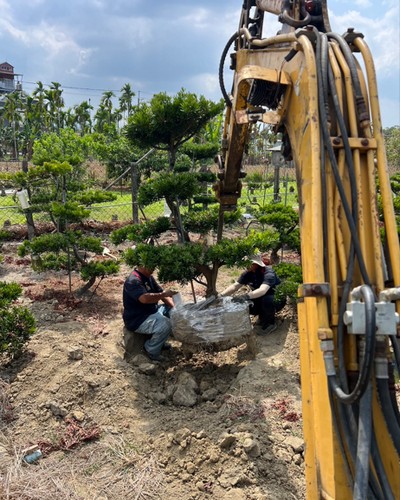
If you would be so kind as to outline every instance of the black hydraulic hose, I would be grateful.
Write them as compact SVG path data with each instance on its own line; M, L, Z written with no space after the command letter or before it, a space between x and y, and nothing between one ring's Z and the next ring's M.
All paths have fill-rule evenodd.
M347 304L347 298L350 294L352 283L352 278L355 266L355 258L354 247L351 243L349 252L349 256L347 264L347 274L346 279L343 285L343 292L339 307L339 317L342 318L346 310ZM346 392L348 391L347 372L345 364L344 341L345 336L344 333L344 326L343 322L339 322L337 329L337 338L338 358L339 378L342 386Z
M350 48L347 42L343 38L343 37L335 33L328 33L328 38L333 39L337 41L343 53L351 73L352 83L355 90L356 105L359 118L360 123L361 122L370 120L369 114L369 110L367 108L365 100L362 93L361 86L354 57Z
M370 381L365 391L360 400L359 417L357 448L356 470L353 491L353 500L364 500L367 496L369 480L369 459L371 446L372 426L372 384Z
M386 424L387 428L398 454L400 455L400 428L394 412L392 401L388 385L388 379L378 378L376 380L378 396L381 404L382 411Z
M358 210L356 180L353 159L346 127L343 116L341 112L336 89L334 77L332 70L329 67L329 78L330 88L333 104L335 111L335 115L337 119L343 142L350 183L352 206L352 212L353 216L351 220L354 222L354 232L351 228L352 240L354 241L357 258L363 279L366 284L370 284L370 282L358 238L355 236L358 235L356 226L358 218L357 214ZM350 221L348 220L350 226Z
M237 39L239 35L236 31L230 38L225 46L221 56L219 67L219 81L220 87L225 103L228 108L232 107L232 102L226 90L223 73L224 73L224 67L226 56L232 43Z
M400 351L399 342L396 336L397 335L390 335L390 338L393 349L394 356L396 364L396 367L398 375L400 375Z
M359 265L364 281L368 285L363 285L362 289L362 293L365 297L366 317L371 320L366 322L366 352L356 385L351 393L346 393L339 385L337 381L334 365L327 368L328 380L337 397L345 404L351 404L358 400L362 395L368 384L372 370L375 344L375 302L373 293L369 285L369 278L365 266L359 241L357 237L357 229L354 219L347 201L343 185L341 181L335 155L330 140L330 133L327 126L327 118L324 103L324 96L322 67L321 62L317 56L316 60L317 74L318 96L320 119L325 145L328 151L337 187L340 194L347 219L352 236L352 242L358 259ZM317 54L321 54L321 37L326 37L314 28L317 38ZM327 356L325 358L326 363L331 363L332 359ZM357 206L356 201L353 196L353 209Z
M370 286L362 285L360 290L364 300L365 308L365 325L366 329L365 336L365 350L364 359L360 369L357 381L353 390L349 393L345 393L337 382L336 375L330 375L328 371L328 381L339 400L346 404L351 404L360 399L367 387L370 380L373 366L376 340L376 319L375 298Z
M358 433L356 421L354 417L354 410L353 406L343 404L338 401L335 402L331 388L329 388L329 394L330 406L332 410L332 419L334 427L338 440L338 444L340 448L345 468L345 472L350 485L353 489L354 483L352 473L356 461L357 451L357 446L356 437ZM375 476L371 475L369 479L369 486L368 499L379 500L391 500L390 496L385 496L382 492L383 489ZM383 469L382 462L379 453L375 450L376 460L378 464L377 470ZM386 479L386 484L388 482L384 472L377 476Z
M354 440L354 433L350 432L348 422L346 416L342 414L348 407L339 403L335 405L332 389L328 386L328 392L334 429L343 459L346 474L349 484L353 485L353 479L351 470L355 460L356 454L356 444ZM345 449L349 450L350 458L346 452Z
M352 237L353 242L359 264L361 274L365 283L369 285L369 278L365 266L359 241L357 237L358 232L354 218L356 217L357 209L354 213L354 217L353 216L350 210L343 185L341 180L333 147L330 141L330 131L328 130L327 123L328 118L326 115L323 99L323 85L322 69L317 57L317 73L318 95L321 127L323 134L325 146L327 150L335 180L342 202L343 207ZM317 48L320 43L320 37L325 35L321 35L315 28L314 30L317 36ZM353 207L356 202L356 198L352 197L353 203ZM351 157L351 150L349 146L350 155ZM345 140L346 136L343 139Z
M389 390L392 403L393 410L399 427L400 429L400 411L396 396L395 378L394 371L394 363L389 361L388 362Z
M326 158L322 134L320 139L321 143L320 149L321 155L321 181L322 203L322 223L323 241L327 242L328 240L327 205L327 193L326 170ZM322 78L326 74L328 61L327 58L327 44L320 43L318 47L319 51L317 55L318 60L321 62L322 70ZM328 265L328 245L324 245L324 252L323 256L325 279L326 280L329 274ZM323 80L324 100L326 102L325 93L327 89L327 81ZM326 41L326 38L322 38L321 42Z
M379 483L385 500L395 500L386 472L385 467L384 467L377 443L374 428L373 430L372 436L371 451L371 455L374 466L376 473L377 478L379 479Z

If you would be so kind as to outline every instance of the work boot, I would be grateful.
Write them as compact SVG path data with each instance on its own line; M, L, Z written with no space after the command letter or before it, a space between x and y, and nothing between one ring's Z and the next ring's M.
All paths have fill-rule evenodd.
M166 358L160 354L152 354L150 353L145 350L145 352L147 356L150 360L158 362L162 362L166 361Z
M266 325L262 326L263 334L269 334L276 330L277 329L277 325L275 324L268 324L270 325Z

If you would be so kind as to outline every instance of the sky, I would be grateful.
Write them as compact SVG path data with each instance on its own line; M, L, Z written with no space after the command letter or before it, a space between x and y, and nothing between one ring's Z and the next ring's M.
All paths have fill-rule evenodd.
M62 85L65 103L68 107L88 99L96 108L103 91L112 90L118 96L123 85L129 83L136 94L135 101L149 101L154 93L164 92L173 95L183 88L217 102L222 97L218 80L218 67L222 52L229 38L238 28L242 0L12 0L0 0L0 62L7 62L14 66L15 73L21 74L23 89L29 94L35 89L37 80L48 85L55 81ZM329 17L332 31L343 34L349 26L362 33L372 52L376 69L383 127L400 126L400 27L399 0L328 0ZM276 33L281 25L269 14L264 21L264 35L272 35ZM232 76L231 71L226 82L229 89Z

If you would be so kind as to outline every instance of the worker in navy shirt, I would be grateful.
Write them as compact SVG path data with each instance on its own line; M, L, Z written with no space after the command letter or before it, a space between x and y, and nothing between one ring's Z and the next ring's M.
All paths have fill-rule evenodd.
M123 289L123 320L125 325L128 330L143 334L149 335L149 339L144 343L144 348L149 358L153 360L162 360L161 351L166 344L166 342L171 333L171 325L169 317L169 311L174 305L172 298L175 292L168 290L163 290L152 275L155 270L151 268L141 267L137 267L128 277L125 281ZM158 304L161 300L162 304Z
M259 323L262 329L266 333L270 333L276 329L274 296L275 288L280 282L280 281L272 267L265 264L260 256L254 256L250 258L251 264L249 268L241 274L237 281L225 289L220 296L228 296L233 294L243 286L247 286L251 288L251 292L244 294L232 297L232 302L240 302L251 301L249 309L250 315L259 315Z

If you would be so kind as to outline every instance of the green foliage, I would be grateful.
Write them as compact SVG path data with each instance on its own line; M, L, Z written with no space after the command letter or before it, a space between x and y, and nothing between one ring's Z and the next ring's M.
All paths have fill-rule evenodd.
M169 245L161 247L160 256L158 266L158 276L161 281L177 281L184 284L195 278L201 274L199 267L199 265L202 261L204 249L202 245L187 243L182 245Z
M196 173L197 178L199 182L210 183L214 183L216 180L216 174L210 171L201 171Z
M35 271L40 272L55 270L57 271L64 270L68 269L69 266L73 267L75 263L75 258L74 260L71 256L69 260L67 254L42 253L36 258L32 260L32 267Z
M249 185L249 183L255 183L260 184L264 181L262 173L258 172L253 172L255 173L251 173L246 176L246 181Z
M115 193L98 191L91 189L87 173L81 166L89 151L95 149L90 141L78 136L74 131L65 129L58 134L44 134L35 145L34 160L37 166L29 168L27 172L19 172L13 177L19 187L26 187L30 192L31 212L46 211L54 224L58 233L47 235L41 235L23 243L18 251L21 256L32 255L32 266L39 272L51 269L58 270L65 269L69 272L76 270L80 272L83 279L90 277L88 285L96 278L114 272L118 267L116 263L93 263L88 253L102 254L103 248L100 238L82 236L80 231L69 231L70 223L80 223L90 215L90 205L116 199Z
M181 151L186 154L195 161L198 160L209 159L214 157L218 154L220 147L219 142L214 143L210 142L204 143L198 143L191 140L182 145Z
M88 217L90 213L90 210L86 209L77 202L73 201L68 201L63 204L59 202L52 202L51 204L50 213L57 219L61 219L65 222L73 223L74 222L79 222L83 219Z
M189 93L182 89L173 98L165 93L155 94L150 102L141 104L131 116L126 129L127 136L132 142L140 147L153 147L166 150L176 149L192 137L212 118L221 112L224 104L210 102L204 97Z
M81 165L87 155L87 143L71 129L66 128L61 130L57 133L53 133L43 134L39 140L35 141L34 147L34 151L32 159L34 164L40 166L47 162L52 162L56 161L61 162L68 162L70 165L77 166Z
M29 254L36 255L46 252L52 252L57 253L61 251L65 251L68 245L68 241L64 234L59 233L54 234L44 234L34 238L31 240L25 240L18 248L18 256L24 257Z
M302 270L300 265L289 263L283 262L273 267L277 275L281 279L281 283L276 287L275 295L274 297L276 302L278 302L286 297L292 300L296 300L297 298L298 287L303 283L302 274Z
M383 133L384 133L385 142L388 164L393 168L400 169L400 126L395 126L388 128L384 129Z
M217 230L218 222L218 215L219 207L213 207L206 210L191 210L182 216L183 225L185 229L190 232L204 234L211 230ZM240 211L238 210L231 212L224 212L224 221L226 224L235 222L239 220L241 216Z
M139 204L145 206L163 198L169 198L173 200L179 199L184 200L188 199L199 193L200 187L198 183L196 175L192 173L187 172L185 173L165 174L161 176L150 179L140 186L138 200Z
M153 221L149 221L141 224L135 224L126 226L113 231L110 236L111 241L115 244L119 244L127 240L137 242L144 242L151 237L156 238L161 234L171 228L169 218L165 217L160 217Z
M119 264L114 261L110 260L108 261L95 261L89 262L82 266L80 273L83 280L89 281L93 277L102 277L118 273L119 269Z
M217 198L216 200L215 196L207 195L199 195L193 197L193 203L207 205L213 204L217 203Z
M22 287L16 283L12 283L0 282L0 307L4 307L8 305L12 302L16 300L22 293Z
M9 231L2 229L0 229L0 242L12 239L12 235Z
M96 152L99 158L107 167L107 173L110 178L117 177L129 168L133 161L137 161L144 153L138 148L133 146L127 138L123 136L119 136L110 141L104 134L97 134L97 139L93 144L93 148Z
M84 281L118 272L119 266L117 262L113 261L91 261L87 251L99 255L103 250L103 246L99 238L91 236L86 236L79 231L68 231L64 233L45 234L23 242L18 249L18 254L21 256L32 255L32 267L39 272L50 270L68 270L75 269L80 272L81 277Z
M85 206L89 206L97 203L101 203L113 201L117 198L116 194L108 191L103 191L88 190L82 191L74 194L74 201L81 204Z
M161 281L175 281L186 283L204 273L205 269L217 269L223 265L230 267L247 265L249 256L256 252L261 248L267 250L276 240L273 234L264 233L243 238L232 239L224 239L219 243L209 246L199 243L191 243L156 246L140 244L134 249L127 249L123 258L129 266L141 266L153 269L158 269L158 276Z
M22 289L18 284L10 283L0 282L0 353L4 353L13 358L18 357L22 352L24 346L31 336L35 331L35 320L30 311L26 308L17 306L12 304L22 293Z
M136 247L127 250L124 255L124 259L129 266L135 266L144 267L150 269L156 269L160 262L160 253L163 246L157 246L147 245L143 243L139 243Z
M298 226L299 222L299 217L297 212L290 206L286 206L280 203L273 203L266 205L255 212L256 218L263 224L273 227L279 234L279 240L273 250L276 251L284 246L300 252L300 235Z

